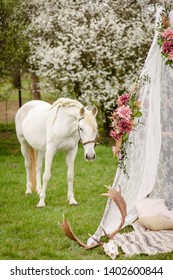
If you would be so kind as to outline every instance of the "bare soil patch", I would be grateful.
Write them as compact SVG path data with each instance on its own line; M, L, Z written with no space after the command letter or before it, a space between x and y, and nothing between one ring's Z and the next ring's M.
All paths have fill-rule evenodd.
M8 101L6 104L6 101L1 101L0 104L0 123L12 123L14 122L16 113L19 107L18 102L16 101Z

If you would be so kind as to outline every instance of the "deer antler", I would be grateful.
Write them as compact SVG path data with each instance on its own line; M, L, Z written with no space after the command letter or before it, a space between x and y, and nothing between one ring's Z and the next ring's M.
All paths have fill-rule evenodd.
M102 242L99 241L94 238L93 237L94 241L95 241L98 243L92 246L89 246L85 244L77 238L77 237L74 233L69 222L65 217L63 220L63 223L61 224L59 223L60 226L63 231L67 237L68 237L72 240L75 241L81 246L86 249L89 249L102 245Z
M108 190L108 192L101 195L103 196L106 196L111 198L116 204L118 208L120 211L122 217L121 222L119 226L115 231L110 234L107 234L104 228L103 229L104 233L111 239L115 236L122 227L125 221L125 217L127 216L126 207L126 203L124 199L121 194L121 190L117 191L117 190L111 187L107 186L106 187Z
M121 194L121 191L117 191L117 190L107 186L108 192L101 195L103 196L106 196L111 198L116 204L118 208L120 211L122 218L121 222L118 228L112 233L108 235L105 230L103 226L102 227L105 234L110 239L112 239L115 235L121 228L123 225L125 221L125 218L127 214L126 209L126 204ZM77 237L74 233L68 220L64 217L63 219L63 223L61 224L59 223L60 226L63 231L67 237L76 242L81 246L86 249L90 249L98 246L102 246L104 244L90 235L96 243L95 245L90 246L85 244L77 238Z

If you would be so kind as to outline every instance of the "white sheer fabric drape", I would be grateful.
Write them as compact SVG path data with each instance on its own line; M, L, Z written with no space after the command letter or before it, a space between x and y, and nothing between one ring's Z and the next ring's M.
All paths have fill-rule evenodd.
M160 49L157 43L158 32L156 30L155 35L141 74L141 76L145 75L149 75L151 82L140 89L140 96L142 112L143 115L141 120L142 124L138 125L136 131L131 134L130 139L132 143L127 149L128 154L127 167L129 178L118 167L113 184L113 188L117 188L120 186L122 194L127 204L127 215L125 225L132 223L137 217L136 211L134 205L138 201L144 198L149 194L153 197L165 198L167 205L171 208L173 208L173 69L165 65L165 63L162 59ZM107 234L112 232L119 226L121 217L118 208L109 198L100 224L94 235L95 238L99 239L104 233L102 228L102 224ZM156 23L158 22L162 8L159 8L156 15ZM88 241L89 245L93 241L91 237ZM171 25L173 22L173 17L171 12Z

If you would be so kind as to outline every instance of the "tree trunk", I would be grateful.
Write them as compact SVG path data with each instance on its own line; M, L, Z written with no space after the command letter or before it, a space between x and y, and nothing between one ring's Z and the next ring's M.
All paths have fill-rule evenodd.
M19 74L18 79L18 93L19 105L19 109L22 105L22 100L21 87L21 77Z
M31 77L32 81L32 90L33 98L36 100L40 100L41 98L40 87L40 83L39 78L34 72Z
M12 76L12 83L15 89L18 89L18 97L19 109L22 105L22 100L21 85L21 75L20 70L16 69L14 69L15 71L13 72L11 78Z

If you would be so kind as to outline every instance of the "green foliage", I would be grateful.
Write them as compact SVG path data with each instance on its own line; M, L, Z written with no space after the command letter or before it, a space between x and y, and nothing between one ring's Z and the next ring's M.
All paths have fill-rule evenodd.
M28 18L25 12L24 5L21 5L23 1L19 0L14 0L16 1L11 0L5 1L7 0L0 0L0 46L1 44L0 53L0 72L1 76L3 75L7 75L12 77L14 86L18 88L18 80L19 82L18 76L22 74L28 67L27 59L29 55L29 43L26 34L26 29L28 22Z
M38 195L35 193L29 196L25 196L25 175L24 164L19 145L15 135L14 125L11 125L7 128L2 125L0 127L0 145L1 149L0 164L1 173L0 188L0 212L1 216L0 239L0 258L6 260L27 260L57 260L109 260L101 247L91 250L84 250L64 235L57 222L62 222L63 213L68 218L74 231L79 238L85 243L88 238L88 233L93 234L99 225L106 203L106 198L99 196L106 191L104 185L111 185L116 169L115 163L110 146L100 145L96 147L97 159L91 163L85 162L83 158L83 149L80 145L75 164L75 192L79 205L76 207L69 206L66 198L67 194L65 159L65 155L60 153L55 156L52 168L52 176L47 191L46 201L47 205L45 208L37 209ZM160 254L152 257L144 255L137 256L136 259L173 259L173 253L168 254ZM133 259L135 258L126 258L121 252L117 259ZM123 230L123 232L132 229L130 227Z

